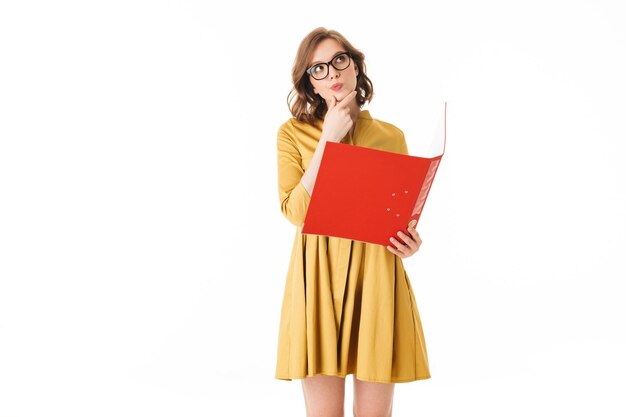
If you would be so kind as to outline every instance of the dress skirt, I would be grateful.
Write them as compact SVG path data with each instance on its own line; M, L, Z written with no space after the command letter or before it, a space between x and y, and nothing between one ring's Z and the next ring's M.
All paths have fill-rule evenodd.
M419 313L410 281L400 258L381 245L328 236L302 234L299 226L296 233L285 285L280 320L275 378L283 380L299 379L320 374L343 377L351 373L359 380L387 383L407 382L430 378L426 345Z

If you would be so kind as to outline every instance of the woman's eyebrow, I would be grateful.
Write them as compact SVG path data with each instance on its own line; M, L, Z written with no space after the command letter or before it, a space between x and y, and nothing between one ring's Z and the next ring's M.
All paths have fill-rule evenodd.
M340 51L338 52L334 55L333 56L331 59L331 60L338 55L343 54L341 53L345 53L345 51ZM326 62L324 61L316 61L312 63L309 66L309 67L319 63Z

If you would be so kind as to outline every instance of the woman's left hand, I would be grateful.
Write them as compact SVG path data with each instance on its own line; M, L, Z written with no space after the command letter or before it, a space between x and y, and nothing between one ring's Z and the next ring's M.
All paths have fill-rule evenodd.
M415 229L409 226L408 230L410 234L408 235L399 230L398 234L398 238L390 238L390 241L397 247L390 246L388 245L387 247L389 251L402 258L408 257L416 253L421 245L422 241L419 235Z

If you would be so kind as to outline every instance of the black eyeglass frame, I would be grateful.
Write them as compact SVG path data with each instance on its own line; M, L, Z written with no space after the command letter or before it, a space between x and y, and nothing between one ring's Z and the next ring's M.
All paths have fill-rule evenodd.
M352 57L349 52L343 52L339 53L332 58L331 61L324 63L317 63L312 66L306 70L306 73L311 76L318 81L326 78L329 74L329 69L331 64L337 71L342 71L346 69L350 66ZM333 61L342 55L346 55L348 59L347 65L341 69L336 67L333 63ZM318 79L312 73L314 68L321 65L324 65L326 69L326 73L324 77Z

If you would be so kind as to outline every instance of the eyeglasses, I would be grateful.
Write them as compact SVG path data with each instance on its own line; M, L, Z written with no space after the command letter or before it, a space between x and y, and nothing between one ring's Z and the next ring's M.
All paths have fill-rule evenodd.
M329 73L329 65L331 65L336 69L340 71L345 70L351 64L350 55L347 51L335 56L330 62L324 63L319 63L314 65L305 71L316 80L321 80L327 77Z

